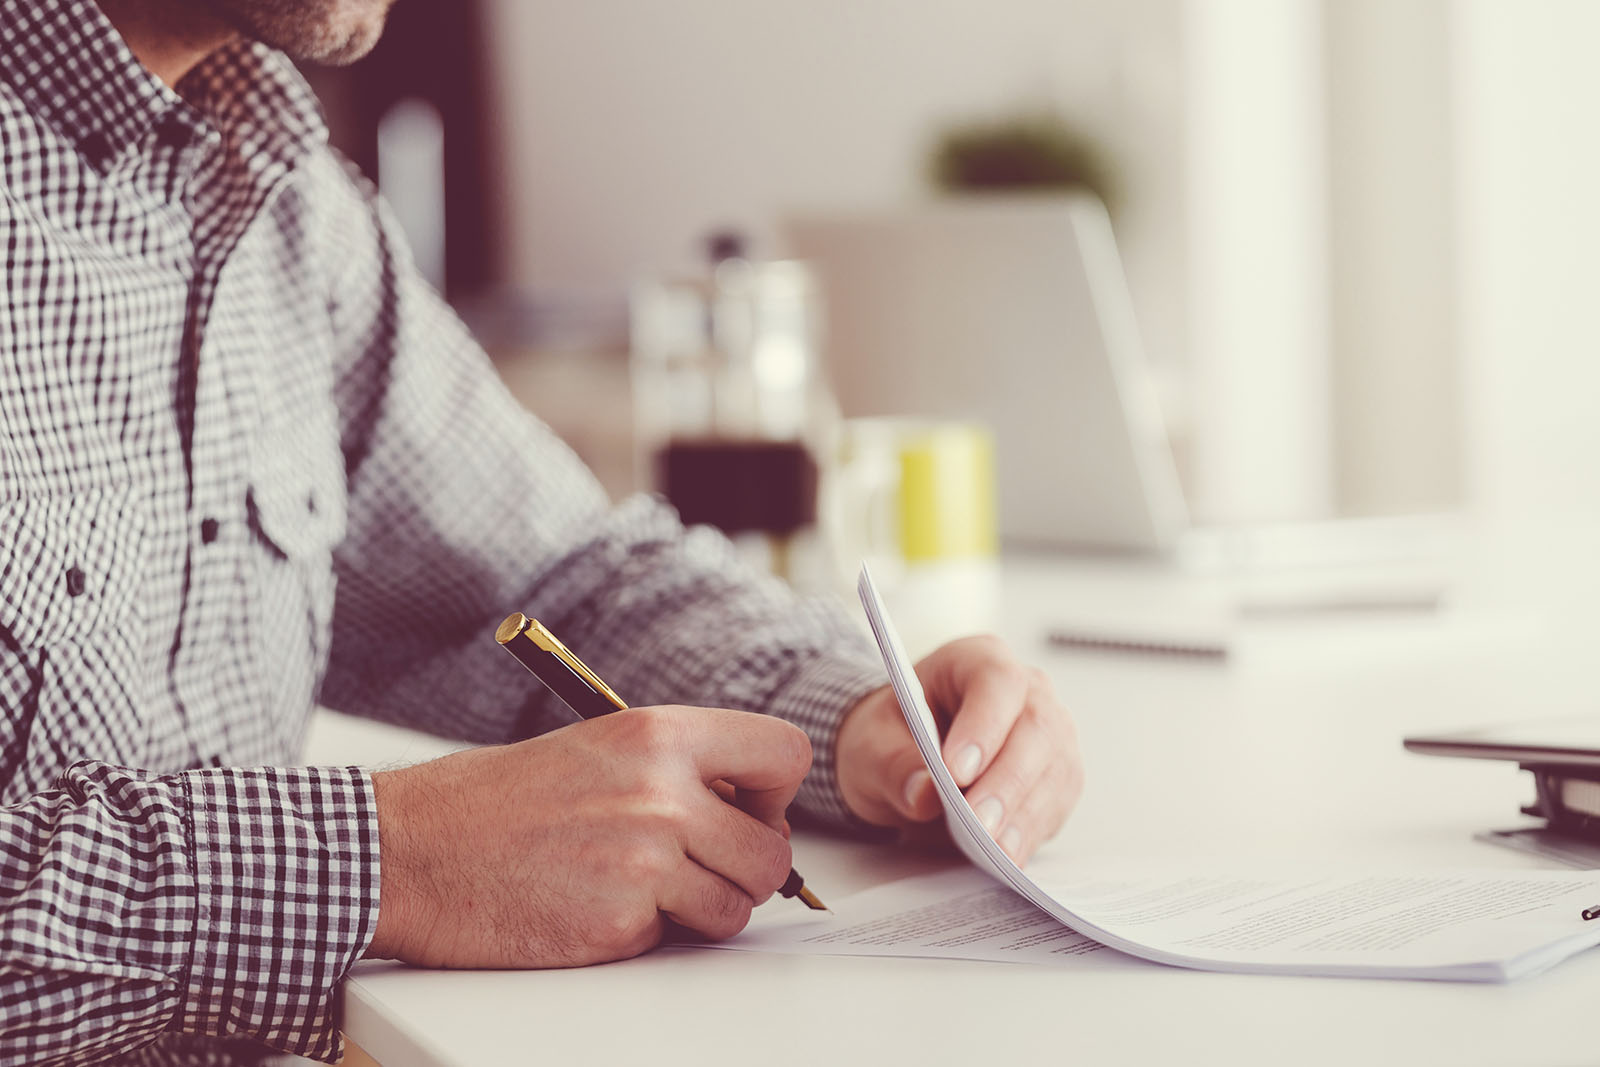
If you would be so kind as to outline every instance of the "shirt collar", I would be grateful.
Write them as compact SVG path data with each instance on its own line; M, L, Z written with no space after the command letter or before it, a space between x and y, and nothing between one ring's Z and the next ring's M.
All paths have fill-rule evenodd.
M216 51L179 82L180 96L141 64L92 0L0 0L0 79L10 83L32 113L50 124L100 169L141 144L154 126L164 121L198 136L211 127L228 138L249 158L254 155L271 164L290 167L326 137L326 127L313 93L286 57L257 43L239 42Z

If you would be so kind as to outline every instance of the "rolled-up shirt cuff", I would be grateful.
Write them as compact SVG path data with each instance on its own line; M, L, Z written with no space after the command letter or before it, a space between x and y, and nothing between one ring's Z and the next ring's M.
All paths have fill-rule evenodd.
M246 1035L284 1051L333 1063L343 1054L339 1025L338 985L369 945L376 924L379 898L379 860L377 816L370 777L358 768L204 769L171 776L184 785L188 803L186 818L196 890L196 926L187 985L173 1029L216 1035Z
M849 812L839 787L836 748L839 728L846 714L869 693L888 683L883 666L867 658L841 658L821 654L795 673L774 695L768 711L800 726L809 736L813 751L812 767L796 796L796 805L808 818L839 829L865 831L871 828Z

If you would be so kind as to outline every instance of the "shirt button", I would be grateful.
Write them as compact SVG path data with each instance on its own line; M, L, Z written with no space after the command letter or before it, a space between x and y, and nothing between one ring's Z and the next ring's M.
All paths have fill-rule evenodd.
M200 527L201 542L208 545L216 541L220 527L218 520L209 517L202 520Z
M89 134L80 140L79 145L80 151L95 168L103 168L111 162L112 150L110 142L102 132L97 131Z
M160 122L156 129L156 135L158 143L166 148L179 149L186 147L191 139L191 133L188 127L180 120L175 117L170 116Z
M86 577L83 571L76 565L67 570L65 577L68 594L72 597L77 597L85 593L86 583Z

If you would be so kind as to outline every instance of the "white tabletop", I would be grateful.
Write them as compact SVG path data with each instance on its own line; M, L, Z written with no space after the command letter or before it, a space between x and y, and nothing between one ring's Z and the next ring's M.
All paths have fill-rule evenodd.
M776 956L673 948L621 963L568 972L435 972L382 963L360 964L346 986L346 1031L387 1067L518 1062L827 1064L832 1063L992 1063L1044 1056L1082 1063L1349 1062L1568 1063L1600 1060L1592 1008L1600 992L1600 952L1580 956L1543 975L1502 986L1224 975L1170 969L1104 951L1050 967L951 961ZM1004 633L1051 674L1079 721L1089 769L1086 799L1051 849L1082 864L1153 860L1215 869L1234 857L1259 867L1290 859L1338 866L1516 867L1538 860L1472 841L1480 829L1513 824L1532 787L1509 765L1419 758L1400 749L1403 734L1482 722L1583 713L1594 706L1574 658L1552 650L1541 628L1509 619L1453 613L1252 624L1236 634L1231 658L1223 663L1134 654L1052 650L1042 637L1068 604L1078 620L1096 597L1153 602L1194 595L1193 587L1137 568L1053 563L1008 566ZM949 860L802 833L795 839L796 865L824 898L939 867ZM362 743L367 762L425 755L428 745L391 732L375 744L329 719L319 725L315 746L328 753Z

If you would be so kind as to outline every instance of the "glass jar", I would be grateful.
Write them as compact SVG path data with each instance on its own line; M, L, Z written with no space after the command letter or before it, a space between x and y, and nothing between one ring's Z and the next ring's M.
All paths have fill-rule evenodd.
M819 361L816 287L807 268L795 261L753 262L735 255L719 259L706 276L648 281L635 287L631 311L631 364L641 481L664 495L687 524L710 524L766 556L773 571L793 578L792 548L816 526L818 479L817 459L837 422L837 410L826 387Z

